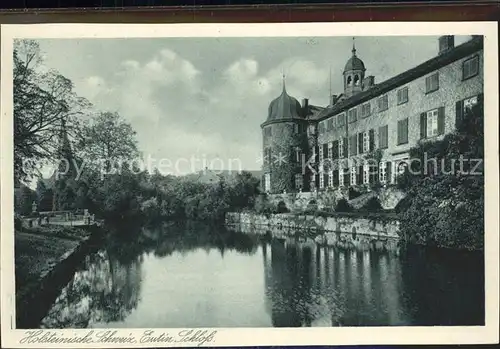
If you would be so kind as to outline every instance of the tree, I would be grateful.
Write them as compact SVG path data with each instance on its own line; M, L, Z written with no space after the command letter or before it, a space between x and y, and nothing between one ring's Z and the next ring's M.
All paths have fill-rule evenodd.
M39 44L35 40L15 40L14 49L13 93L14 111L14 171L16 179L22 181L31 177L36 173L37 167L41 162L57 159L59 147L59 141L58 137L62 124L65 123L67 130L72 133L77 133L79 121L91 104L83 98L77 96L73 90L73 82L54 70L44 71L41 66L42 60Z
M425 159L437 159L421 167L416 166L398 177L398 184L407 194L404 204L400 211L401 233L403 240L412 244L420 244L459 249L482 249L484 245L484 175L481 168L471 171L475 163L466 162L462 167L457 163L461 157L466 160L482 160L484 152L483 115L482 102L471 109L466 110L465 116L457 126L457 131L444 137L444 139L436 142L427 142L415 147L410 150L410 158L415 159L420 159L420 164L425 164Z
M48 211L52 210L53 202L53 190L50 188L48 188L43 180L39 179L37 183L36 191L37 199L38 210L43 212L44 211Z
M125 160L130 160L139 155L135 131L130 124L123 119L119 113L103 112L94 117L85 125L83 125L81 134L77 144L78 155L85 163L85 165L89 164L98 166L104 164L107 166L106 171L114 163Z
M23 185L15 192L15 212L21 215L27 215L31 213L33 206L33 202L36 202L37 197L35 192L27 186Z

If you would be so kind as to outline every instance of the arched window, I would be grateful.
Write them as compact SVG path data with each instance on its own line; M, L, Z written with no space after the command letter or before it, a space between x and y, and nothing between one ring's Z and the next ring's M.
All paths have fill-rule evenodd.
M352 82L352 77L349 75L347 78L347 85L350 86Z
M359 85L360 81L359 76L357 73L354 78L354 85L357 85L355 86Z

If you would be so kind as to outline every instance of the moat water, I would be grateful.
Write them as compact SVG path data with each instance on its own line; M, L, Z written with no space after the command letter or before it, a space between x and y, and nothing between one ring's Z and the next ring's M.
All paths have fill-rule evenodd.
M100 249L89 255L76 269L71 281L63 287L39 327L46 328L99 328L240 327L362 326L430 325L484 325L484 278L483 255L479 253L463 253L420 249L403 253L397 256L389 252L341 250L309 241L298 242L291 239L274 239L228 231L224 228L198 224L164 225L151 229L121 228Z

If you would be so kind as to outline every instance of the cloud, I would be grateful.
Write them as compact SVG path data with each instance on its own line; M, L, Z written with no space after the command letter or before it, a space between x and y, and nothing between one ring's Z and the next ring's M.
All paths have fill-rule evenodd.
M136 131L140 147L144 155L159 159L165 158L173 165L179 161L183 164L173 171L183 172L193 169L189 158L206 159L210 166L211 160L218 159L218 165L227 167L230 161L235 161L245 169L259 169L261 164L256 161L260 154L261 136L260 124L267 118L268 104L281 93L282 83L281 71L287 71L287 91L296 98L315 95L328 79L327 71L312 61L299 57L278 62L266 70L262 70L258 61L251 57L241 57L230 62L221 69L199 69L192 62L173 50L163 48L142 62L125 58L107 80L95 74L85 79L87 92L99 108L119 112L130 122ZM203 169L203 164L199 161L195 170Z

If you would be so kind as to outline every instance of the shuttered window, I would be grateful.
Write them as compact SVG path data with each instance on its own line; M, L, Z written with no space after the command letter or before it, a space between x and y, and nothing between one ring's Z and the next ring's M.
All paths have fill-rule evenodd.
M357 108L355 108L348 111L348 121L349 123L353 123L353 122L357 121Z
M388 148L388 126L387 125L379 127L379 148L382 149Z
M358 134L358 154L363 154L364 150L364 132L362 132Z
M462 73L462 79L464 80L473 77L477 75L479 70L479 58L480 57L476 56L474 57L469 59L463 62Z
M483 101L483 94L478 94L480 95L470 97L456 102L456 116L455 114L456 122L456 128L458 129L461 125L465 116L468 111L472 110L474 106L478 105L482 105Z
M440 107L421 114L420 117L420 134L421 138L427 138L436 136L444 134L444 117L445 119L444 111L444 107Z
M361 117L364 118L368 117L371 113L371 106L369 102L367 102L361 106Z
M343 114L338 115L338 124L337 122L338 127L344 126L345 124L345 113L341 113Z
M377 101L378 105L378 110L379 112L384 111L388 109L388 96L386 93L386 95L379 97Z
M397 91L397 101L398 105L401 104L408 102L408 87L403 87Z
M368 151L370 151L370 152L375 150L375 138L374 129L370 129L368 135L369 133L369 146Z
M408 143L408 118L401 120L398 121L397 136L397 144L399 145Z
M338 159L340 155L339 152L339 140L336 140L332 142L332 159Z
M357 146L358 148L357 141L357 136L356 134L349 137L349 156L352 156L357 155Z
M321 121L319 124L319 134L323 134L325 131L325 125L324 121Z
M425 78L426 86L426 93L429 93L435 91L439 89L439 74L440 73L436 72L435 73Z
M331 118L327 120L327 131L332 131L334 127L334 120L335 119Z

